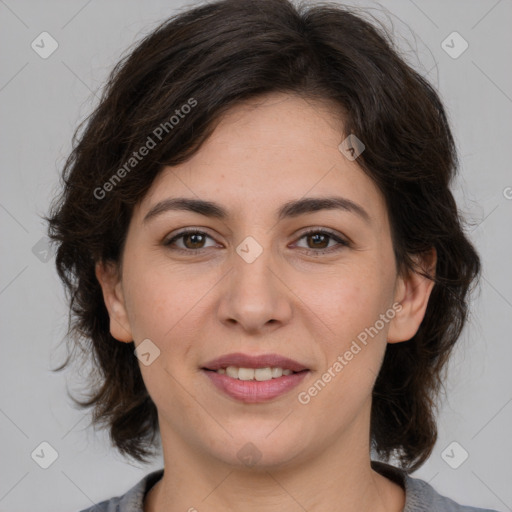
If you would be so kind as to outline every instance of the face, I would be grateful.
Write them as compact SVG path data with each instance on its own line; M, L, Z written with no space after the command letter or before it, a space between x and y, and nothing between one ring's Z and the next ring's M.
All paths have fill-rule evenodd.
M241 465L245 454L268 466L306 459L319 452L340 447L367 451L372 389L388 342L406 341L414 335L423 317L431 285L417 276L397 276L389 222L384 197L370 178L337 148L344 138L338 119L329 106L282 94L273 94L232 109L220 122L212 135L190 161L162 171L132 215L120 268L98 263L97 271L111 319L111 334L122 342L144 343L147 365L138 361L146 387L157 407L163 444L185 447L205 457L232 465ZM215 203L216 209L175 208L169 200L178 198ZM295 361L294 374L279 376L280 371L262 370L251 373L251 368L293 368L293 364L278 357ZM311 200L338 199L327 208L313 208ZM239 356L214 363L216 359L235 353ZM228 365L247 369L220 370Z

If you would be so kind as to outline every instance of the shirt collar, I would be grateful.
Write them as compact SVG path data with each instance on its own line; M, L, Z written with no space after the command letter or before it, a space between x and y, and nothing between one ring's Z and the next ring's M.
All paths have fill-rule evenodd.
M372 461L371 464L373 469L382 475L396 483L404 489L406 498L405 505L403 512L427 512L431 509L428 508L429 499L433 498L436 494L430 485L425 482L410 477L405 471L390 465L376 461ZM164 467L147 475L143 478L119 499L116 509L108 512L143 512L143 506L145 497L149 490L163 477Z

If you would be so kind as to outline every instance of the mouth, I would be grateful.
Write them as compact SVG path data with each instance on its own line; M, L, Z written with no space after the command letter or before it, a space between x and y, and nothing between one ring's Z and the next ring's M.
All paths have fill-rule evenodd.
M255 381L262 382L267 381L298 373L286 368L278 367L249 368L244 367L228 366L225 368L220 368L216 370L212 370L205 368L202 370L209 371L215 371L217 374L226 375L231 378L243 381ZM307 371L306 369L301 371Z
M251 356L239 353L223 356L206 364L201 369L217 389L235 399L247 403L257 403L270 400L286 393L299 384L310 370L300 363L291 359L275 354L269 354L257 356Z

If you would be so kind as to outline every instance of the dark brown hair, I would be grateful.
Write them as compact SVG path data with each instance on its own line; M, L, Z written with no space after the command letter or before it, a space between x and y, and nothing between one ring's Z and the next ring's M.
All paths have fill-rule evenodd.
M73 341L73 352L57 370L62 370L79 347L85 359L92 358L91 391L87 401L72 399L82 407L94 406L93 424L107 424L113 444L124 454L143 462L152 454L158 429L157 410L144 385L132 343L119 343L109 333L109 318L95 273L96 261L119 261L133 207L142 199L163 166L180 164L195 153L215 128L220 115L245 100L271 92L284 92L340 106L345 135L354 134L366 145L357 162L376 184L385 198L390 218L397 267L400 272L423 271L414 265L414 257L434 247L437 252L435 283L425 316L416 335L407 343L389 344L374 388L371 422L372 446L382 459L393 457L408 471L418 468L429 456L436 440L435 401L442 386L445 364L466 320L470 286L480 272L479 257L463 232L455 201L449 188L457 167L456 149L443 105L433 87L403 60L387 32L347 8L334 4L295 6L287 0L226 0L195 7L162 23L117 64L110 75L98 107L75 132L72 151L63 170L63 193L54 203L48 219L50 236L57 245L56 266L70 299L69 339ZM156 143L143 159L130 160L141 147L148 145L150 136ZM158 142L155 132L159 126L163 135Z

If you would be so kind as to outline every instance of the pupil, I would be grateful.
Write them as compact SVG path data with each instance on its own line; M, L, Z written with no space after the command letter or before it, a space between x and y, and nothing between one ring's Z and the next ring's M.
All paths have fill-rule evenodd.
M323 238L325 239L326 237L325 235L319 234L313 234L315 235L310 235L310 238L316 239L317 242L318 240L318 238ZM323 241L325 242L325 240ZM323 245L322 247L324 247Z
M194 237L198 237L200 240L202 237L202 235L197 233L192 233L194 234L189 234L187 238L191 240L192 240L192 244L194 247L192 248L199 248L195 246L198 244L201 245L201 240L197 241L198 240L194 241Z
M188 235L187 234L187 239L191 241L193 248L198 248L197 245L201 246L202 239L202 235L197 233L193 233ZM326 236L322 234L315 234L313 235L309 235L309 239L313 239L313 245L317 245L323 241L324 243L321 247L325 247L325 243Z

